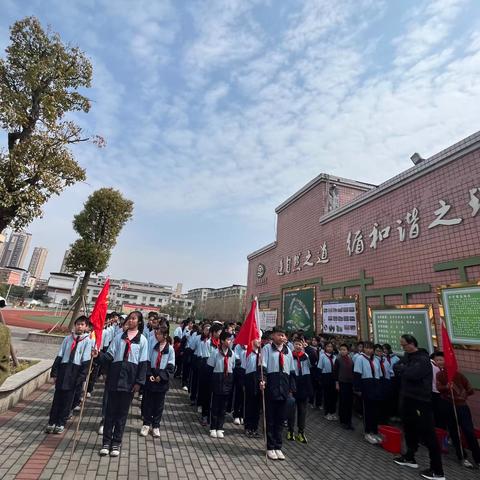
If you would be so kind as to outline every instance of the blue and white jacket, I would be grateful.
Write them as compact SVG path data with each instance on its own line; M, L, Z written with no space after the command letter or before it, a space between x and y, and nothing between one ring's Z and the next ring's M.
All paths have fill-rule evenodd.
M52 366L50 376L56 378L55 384L57 389L64 390L70 390L74 389L84 381L86 377L91 356L92 347L92 343L88 333L80 335L71 334L65 337L61 345L57 356Z
M109 372L107 376L106 387L108 391L124 391L131 392L135 384L144 385L146 380L146 375L148 363L148 343L145 337L139 332L130 342L130 350L127 349L128 341L127 331L121 335L117 335L111 343L106 353L100 356L101 363L110 363Z
M295 384L295 370L293 362L293 358L291 350L284 344L279 350L274 344L266 344L262 350L262 366L264 370L266 385L266 394L269 400L280 401L287 400L290 393L294 393L296 389ZM283 368L280 367L280 352L282 352L284 361Z
M211 379L212 393L219 395L229 395L231 392L233 384L233 371L236 361L236 357L234 353L230 348L225 352L221 348L215 350L207 360L207 364L211 371ZM227 371L225 371L225 358L228 358L227 363Z
M159 355L160 342L158 342L149 349L149 359L146 377L146 386L148 390L155 392L166 392L169 388L169 383L171 375L174 373L175 365L175 353L173 347L167 342L161 352L160 359L160 363L158 367L156 366ZM160 377L160 382L151 382L149 376Z
M354 364L354 377L353 382L355 391L361 392L363 397L366 399L374 400L378 400L380 395L380 379L381 375L380 370L380 364L377 358L374 356L370 359L366 354L362 353L356 357Z

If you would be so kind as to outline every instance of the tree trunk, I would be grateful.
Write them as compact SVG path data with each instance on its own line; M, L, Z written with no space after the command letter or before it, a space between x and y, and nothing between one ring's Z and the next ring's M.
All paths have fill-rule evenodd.
M84 303L82 299L86 297L86 292L91 274L91 272L85 272L82 282L79 288L78 300L75 305L69 325L69 327L71 330L74 326L75 319L79 316L80 310L83 307ZM84 312L85 316L88 312Z

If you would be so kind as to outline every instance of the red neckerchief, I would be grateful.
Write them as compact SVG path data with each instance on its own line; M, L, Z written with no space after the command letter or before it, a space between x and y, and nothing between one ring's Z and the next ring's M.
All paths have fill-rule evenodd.
M126 345L124 353L123 360L128 360L130 349L131 351L131 341L128 337L128 334L124 339Z
M156 361L155 366L156 369L159 369L160 366L163 353L164 348L165 350L166 343L165 346L163 348L159 348L162 346L159 344L158 345L158 352Z
M297 364L300 374L302 370L301 367L301 358L303 357L303 353L305 352L299 351L300 352L295 351L293 352L292 353L293 357L296 358L297 362Z
M386 378L385 377L385 372L386 374L384 363L384 359L385 361L384 357L381 357L380 360L380 365L382 374L382 377Z
M371 370L372 378L375 378L375 371L374 362L372 358L367 356L367 355L362 352L361 355L369 361L370 366Z
M218 349L219 347L220 342L219 338L212 337L211 339L211 343L214 347Z
M224 376L227 376L228 374L228 366L229 360L228 349L226 353L223 352L223 350L221 350L221 353L224 357Z
M275 344L275 348L279 353L279 372L283 372L284 370L284 361L283 344L282 346L280 350L279 351L277 347Z
M71 347L70 353L74 352L74 351L79 343L84 340L85 337L82 338L80 335L76 336L77 335L72 334L73 341Z

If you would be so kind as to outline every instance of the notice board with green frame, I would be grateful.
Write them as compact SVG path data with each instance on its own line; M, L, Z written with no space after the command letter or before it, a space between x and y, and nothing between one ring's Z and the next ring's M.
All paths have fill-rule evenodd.
M439 299L441 303L440 314L444 319L452 343L468 348L477 346L480 347L480 285L478 283L464 283L452 285L447 285L439 288Z
M400 345L400 337L405 334L413 335L417 339L419 348L424 348L431 354L437 344L437 338L432 305L394 305L396 306L373 307L369 307L369 319L371 335L375 343L383 344L387 343L391 345L393 351L398 354L403 355L403 351Z

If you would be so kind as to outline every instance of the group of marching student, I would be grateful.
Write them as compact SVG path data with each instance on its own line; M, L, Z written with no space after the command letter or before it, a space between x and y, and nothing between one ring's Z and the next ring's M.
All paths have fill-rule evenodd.
M169 382L175 368L175 354L169 335L168 321L159 318L156 312L149 313L148 328L144 328L143 314L137 310L129 314L125 320L115 313L107 315L100 348L97 349L95 340L89 333L91 326L88 318L83 316L76 319L73 333L65 337L51 370L51 377L55 379L55 393L51 408L48 425L45 429L46 433L62 433L73 408L75 393L83 390L92 357L94 359L90 377L94 379L87 389L89 397L94 384L100 373L106 378L102 406L102 419L98 433L103 437L100 455L118 457L130 406L135 393L142 393L141 411L143 422L139 435L146 436L151 429L154 437L160 437L159 427L164 407L165 395L169 388Z

